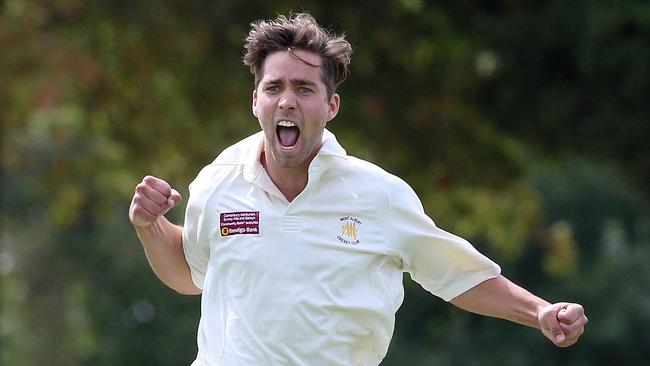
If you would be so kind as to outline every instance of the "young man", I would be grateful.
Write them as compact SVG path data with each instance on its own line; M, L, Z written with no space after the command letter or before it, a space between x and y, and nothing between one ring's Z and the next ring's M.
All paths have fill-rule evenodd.
M251 106L263 130L228 148L200 172L191 186L184 227L172 224L162 216L182 199L164 180L148 176L136 187L129 214L154 273L168 286L183 294L202 294L202 308L198 336L199 353L193 365L342 365L378 365L386 354L393 331L394 316L403 299L402 274L404 270L430 292L466 310L535 327L560 348L574 344L582 333L587 319L580 304L547 302L500 276L500 268L462 239L438 228L424 212L419 199L406 183L376 166L348 155L325 126L339 111L340 98L335 89L346 77L351 51L350 43L325 31L307 13L254 23L247 38L245 61L256 77Z

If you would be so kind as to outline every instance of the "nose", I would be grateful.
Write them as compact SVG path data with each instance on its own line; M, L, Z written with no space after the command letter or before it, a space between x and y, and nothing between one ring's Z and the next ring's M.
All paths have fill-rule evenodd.
M278 103L279 108L283 110L291 110L296 108L296 97L292 91L288 90L287 90L282 93L282 94Z

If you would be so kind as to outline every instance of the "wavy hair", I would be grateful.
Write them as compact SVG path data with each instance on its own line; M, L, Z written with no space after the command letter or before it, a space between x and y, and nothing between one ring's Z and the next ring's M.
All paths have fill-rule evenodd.
M255 87L257 87L262 77L264 61L269 54L277 51L286 50L292 53L292 49L301 49L313 52L319 55L322 61L321 68L321 78L327 89L328 99L335 93L337 86L345 80L348 76L352 50L350 43L346 40L344 35L333 34L319 25L309 13L292 13L288 18L282 15L273 20L262 20L251 23L251 30L246 38L245 48L246 52L243 58L244 64L250 67L251 73L255 75Z

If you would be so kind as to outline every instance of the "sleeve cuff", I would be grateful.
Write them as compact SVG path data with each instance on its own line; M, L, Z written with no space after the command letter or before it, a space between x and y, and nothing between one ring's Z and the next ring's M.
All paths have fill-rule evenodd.
M448 302L485 281L499 276L501 271L498 265L496 267L488 271L484 271L476 273L466 278L459 282L454 284L439 292L437 296L441 297L444 301Z

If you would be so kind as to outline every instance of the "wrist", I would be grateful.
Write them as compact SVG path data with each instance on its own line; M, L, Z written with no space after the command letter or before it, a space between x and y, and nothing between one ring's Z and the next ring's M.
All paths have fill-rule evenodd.
M135 230L138 236L143 243L147 242L152 239L156 241L161 238L165 237L167 231L165 225L169 223L164 216L159 216L152 222L147 225L140 226L135 224L133 224Z
M540 298L538 298L534 305L534 310L535 328L540 329L542 329L542 316L548 308L550 306L552 306L552 304Z

